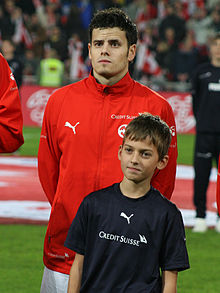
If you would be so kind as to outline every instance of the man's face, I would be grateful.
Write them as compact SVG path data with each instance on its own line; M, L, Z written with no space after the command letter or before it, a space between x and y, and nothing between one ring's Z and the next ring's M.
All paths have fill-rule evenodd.
M210 52L211 58L212 60L220 62L220 39L216 39L215 42L214 40L210 47Z
M121 162L121 168L123 172L124 176L128 181L132 181L137 183L146 182L144 183L149 184L156 168L163 169L166 165L167 161L166 160L159 161L159 157L158 152L156 148L150 141L148 137L142 141L134 141L127 138L122 146L120 146L118 157Z
M89 53L89 57L92 64L94 77L101 83L105 84L105 80L109 85L113 84L117 82L127 73L129 61L131 61L135 58L136 45L132 45L129 49L125 31L123 31L116 27L114 28L98 29L94 29L92 33L92 41L88 44ZM110 81L110 83L107 82Z

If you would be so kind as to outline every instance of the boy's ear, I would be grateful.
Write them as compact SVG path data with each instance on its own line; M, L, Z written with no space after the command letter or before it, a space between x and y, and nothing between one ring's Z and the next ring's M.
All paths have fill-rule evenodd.
M161 170L165 168L166 167L168 163L169 157L168 155L165 155L162 160L159 161L157 165L157 169Z
M121 156L122 148L124 146L120 145L119 147L118 154L118 159L121 160Z

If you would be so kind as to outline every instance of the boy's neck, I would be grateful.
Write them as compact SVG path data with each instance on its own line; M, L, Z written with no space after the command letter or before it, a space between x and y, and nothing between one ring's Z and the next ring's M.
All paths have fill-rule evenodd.
M133 181L127 180L124 178L120 184L120 189L123 195L130 198L139 198L145 195L150 189L150 183L148 183L145 181L137 183L136 183Z

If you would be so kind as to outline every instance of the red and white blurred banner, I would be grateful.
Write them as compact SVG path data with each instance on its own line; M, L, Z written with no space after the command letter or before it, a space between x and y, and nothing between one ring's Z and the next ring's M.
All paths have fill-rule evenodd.
M190 93L169 92L160 92L161 95L168 100L173 110L175 118L176 123L177 133L195 133L195 121L192 110L192 98Z
M26 86L23 86L19 89L20 93L23 114L24 126L40 126L40 128L42 124L45 107L50 96L56 89L54 88L46 88L38 86L28 85L24 85Z
M46 88L38 86L29 85L25 85L20 88L20 93L22 104L24 123L25 126L41 126L44 112L46 104L50 96L56 89L54 88ZM176 123L178 133L194 133L195 129L195 120L193 116L192 109L192 99L190 93L168 92L160 92L161 95L166 98L172 107L174 112Z

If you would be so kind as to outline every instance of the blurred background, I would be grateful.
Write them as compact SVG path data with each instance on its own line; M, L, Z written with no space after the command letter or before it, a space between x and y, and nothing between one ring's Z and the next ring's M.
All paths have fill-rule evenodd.
M38 179L37 168L37 154L42 121L45 106L50 95L57 88L88 76L91 67L88 57L88 27L93 13L97 10L114 6L121 8L127 12L137 25L139 33L139 39L136 58L130 67L131 77L161 93L170 103L174 112L177 128L179 153L177 179L173 199L179 208L191 213L188 218L194 218L192 200L193 173L192 169L195 132L195 122L192 112L191 84L190 82L193 70L198 65L209 60L209 40L216 32L220 32L220 0L111 0L107 1L95 0L0 0L0 50L8 62L14 75L19 88L24 119L24 145L14 154L0 156L0 258L1 262L0 273L0 292L11 293L39 292L43 269L42 256L43 241L50 209ZM219 293L219 264L220 260L219 243L220 234L211 229L203 234L193 233L187 226L186 233L191 269L180 274L178 281L178 293ZM215 191L216 185L216 173L215 171L208 192L208 208L212 226L216 219ZM31 214L33 218L25 218L25 213ZM39 218L39 212L43 218Z
M208 52L207 45L210 37L216 32L220 30L220 0L179 0L175 1L159 0L111 0L107 1L95 0L88 1L66 0L0 0L0 48L13 70L16 79L19 86L30 84L45 85L43 67L42 60L50 58L58 60L54 64L54 69L57 73L56 83L50 86L59 86L73 82L87 76L90 69L87 47L88 40L87 29L94 11L114 6L119 7L126 11L136 23L139 31L139 40L136 58L130 69L132 77L157 90L163 90L186 91L190 89L190 79L193 68L200 63L208 60ZM50 85L48 80L45 84Z

